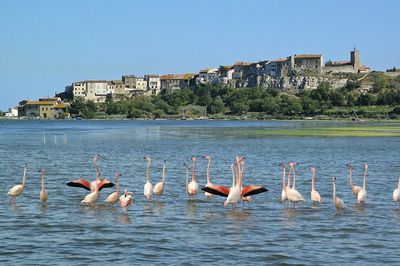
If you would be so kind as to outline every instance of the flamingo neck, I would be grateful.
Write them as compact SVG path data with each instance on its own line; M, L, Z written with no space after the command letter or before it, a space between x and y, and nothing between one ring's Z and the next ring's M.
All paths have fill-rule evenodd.
M293 184L292 189L295 189L296 179L295 169L293 167Z
M352 174L352 170L353 169L349 168L349 181L351 189L353 189Z
M333 200L335 204L336 198L336 184L334 180L333 185Z
M210 177L209 173L211 161L211 159L209 159L208 162L206 176L207 174L207 183L210 183Z
M291 178L292 169L291 166L288 174L288 180L287 187L290 188Z
M234 187L235 183L235 178L234 167L232 163L231 167L232 175L232 187Z
M23 177L22 186L24 189L26 180L27 173L27 169L25 165L24 170Z
M164 161L163 165L162 176L162 181L164 184L165 180L165 173L166 165Z
M313 170L312 175L312 190L315 190L315 173Z
M117 188L117 194L121 193L120 192L120 177L118 174L116 178Z
M192 177L192 181L194 181L195 183L196 179L195 174L196 161L194 161L193 164Z
M283 168L282 181L283 188L286 193L286 188L287 190L286 185L286 179L285 181L286 177L285 179L286 175L286 167L281 167Z
M150 169L151 161L148 161L147 167L146 170L146 178L147 182L150 182L150 177L149 172L150 174Z
M42 173L42 188L43 192L45 189L45 185L44 181L45 177L44 173Z
M367 169L369 168L365 168L363 179L363 190L367 189L366 188L366 181Z

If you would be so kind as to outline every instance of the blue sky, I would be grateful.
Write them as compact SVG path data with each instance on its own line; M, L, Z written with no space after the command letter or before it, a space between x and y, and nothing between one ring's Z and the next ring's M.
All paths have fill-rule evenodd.
M77 80L94 79L119 79L124 74L155 74L197 72L200 68L231 64L237 61L253 61L278 58L297 53L321 53L326 60L348 60L350 51L355 46L360 50L362 62L375 70L384 70L393 66L400 67L400 36L398 28L398 16L400 8L400 1L341 0L335 1L303 0L198 0L148 0L116 1L88 0L82 1L66 0L54 1L0 0L0 77L1 81L0 110L5 110L26 98L35 99L63 91L65 86Z

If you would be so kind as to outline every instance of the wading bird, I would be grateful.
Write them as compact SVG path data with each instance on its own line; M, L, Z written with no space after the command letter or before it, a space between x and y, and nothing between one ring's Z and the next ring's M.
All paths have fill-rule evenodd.
M125 191L123 195L121 195L120 200L120 206L126 210L128 209L128 208L132 203L132 192L128 192L126 188Z
M194 157L192 157L193 164L192 175L192 180L188 183L187 188L187 192L190 197L195 197L198 191L199 187L198 183L196 179L196 172L195 167L196 169L196 163L197 159Z
M10 203L13 202L11 203L15 204L16 197L20 196L24 190L27 176L27 163L25 163L24 167L22 184L19 184L14 186L8 191L7 195L11 196L10 197Z
M96 170L96 175L96 180L95 180L91 182L84 179L80 179L72 181L67 183L68 186L75 187L79 187L83 188L92 192L94 192L95 189L97 186L99 191L105 188L113 187L114 185L115 184L106 179L99 179L97 178L97 174L101 174L99 168L97 164L97 160L101 157L99 155L95 155L93 159L93 164Z
M240 173L238 172L236 172L236 176L233 176L232 181L232 185L230 189L229 188L229 193L225 202L224 203L224 207L226 207L230 204L231 204L233 209L235 208L237 204L242 198L241 187L242 187ZM237 165L240 163L239 158L240 157L236 156L237 169L238 169L241 167Z
M350 187L352 192L356 198L357 200L358 194L361 190L361 187L359 186L354 185L352 179L352 165L353 164L349 163L346 165L349 170L349 179Z
M357 196L357 204L365 203L367 197L366 184L366 177L368 169L368 164L364 164L364 169L363 182L363 186L361 190L359 192Z
M162 176L162 180L155 185L153 189L153 193L155 196L159 196L163 194L165 183L165 176L166 164L166 160L164 160L163 163Z
M294 207L297 202L303 202L305 201L302 195L295 189L296 179L295 171L294 166L297 163L291 163L290 161L289 165L291 169L293 172L293 184L292 188L286 189L286 193L288 200L288 201L293 203L293 205Z
M313 167L310 168L310 169L312 173L312 182L311 195L311 199L314 203L315 202L321 203L322 201L320 194L315 189L315 177L316 169Z
M209 170L210 172L211 157L208 155L204 155L203 158L208 160L208 163L206 172L207 182L205 186L208 187L208 186L212 186L212 184L210 180L210 175ZM213 196L213 194L207 192L203 192L205 193L205 197L211 200Z
M122 176L120 172L118 170L116 173L116 187L117 185L116 191L107 196L106 200L105 198L105 203L108 203L113 205L119 200L120 194L120 177Z
M85 197L81 202L81 204L94 204L97 200L99 196L99 184L97 187L96 185L94 191L85 196ZM100 175L99 171L96 175L96 179L99 180Z
M48 200L48 196L46 191L45 190L45 182L44 184L45 176L45 169L42 168L39 172L41 173L42 177L42 189L40 193L40 200L44 203Z
M150 172L151 158L149 157L145 157L143 158L147 161L146 176L146 182L144 186L144 195L148 201L149 200L150 200L152 196L152 189L153 187L150 181Z
M337 197L336 194L336 177L334 176L332 180L333 184L333 204L336 209L337 212L344 210L345 206L343 200Z

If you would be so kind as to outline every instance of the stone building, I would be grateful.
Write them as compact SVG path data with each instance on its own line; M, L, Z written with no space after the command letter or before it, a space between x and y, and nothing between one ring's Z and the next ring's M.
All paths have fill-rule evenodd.
M366 73L370 72L370 68L361 64L360 55L360 54L359 50L355 49L354 50L350 52L350 61L330 61L326 62L323 71L325 73Z
M68 104L61 102L61 98L55 97L53 98L42 98L37 101L28 100L24 100L19 103L18 110L18 117L34 118L49 119L53 119L69 117L67 110Z
M188 87L196 85L195 84L196 74L190 73L186 73L188 74L171 74L163 75L160 77L161 83L161 90L167 90L171 91Z

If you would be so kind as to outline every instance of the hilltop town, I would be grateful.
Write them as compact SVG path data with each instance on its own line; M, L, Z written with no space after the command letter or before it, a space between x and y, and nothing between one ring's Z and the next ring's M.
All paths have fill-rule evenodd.
M95 104L102 104L103 109L112 109L109 104L105 108L103 103L109 103L160 95L160 93L169 94L179 91L216 86L242 89L251 88L257 88L277 90L281 93L298 96L304 92L315 90L322 85L332 90L344 88L349 85L349 76L365 78L371 72L370 68L361 63L359 50L355 49L350 52L349 61L324 61L322 54L295 54L284 58L254 62L237 62L233 65L202 69L197 73L171 74L162 75L154 74L148 74L143 76L131 75L122 75L121 80L91 80L75 81L65 87L65 90L54 97L41 98L37 101L29 100L22 100L16 108L11 108L8 116L49 119L58 118L69 118L73 109L80 109L76 107L71 108L70 103L79 100L81 105L85 103L90 103L94 112L99 110ZM251 106L245 106L241 112L235 112L235 108L231 106L224 100L218 112L225 112L229 110L239 114L252 110ZM358 90L368 92L372 85L365 87L358 83ZM173 114L178 112L177 107L174 112L167 108L161 110L164 114L169 113ZM204 114L208 109L212 109L210 100L205 106ZM195 101L189 102L185 104L196 105ZM79 116L82 112L78 110L74 114ZM113 113L108 110L103 111L108 114ZM214 112L209 110L208 113L216 113L214 108ZM162 100L168 102L165 96ZM348 100L344 99L343 105ZM217 105L221 105L220 99ZM281 96L278 101L282 102Z

